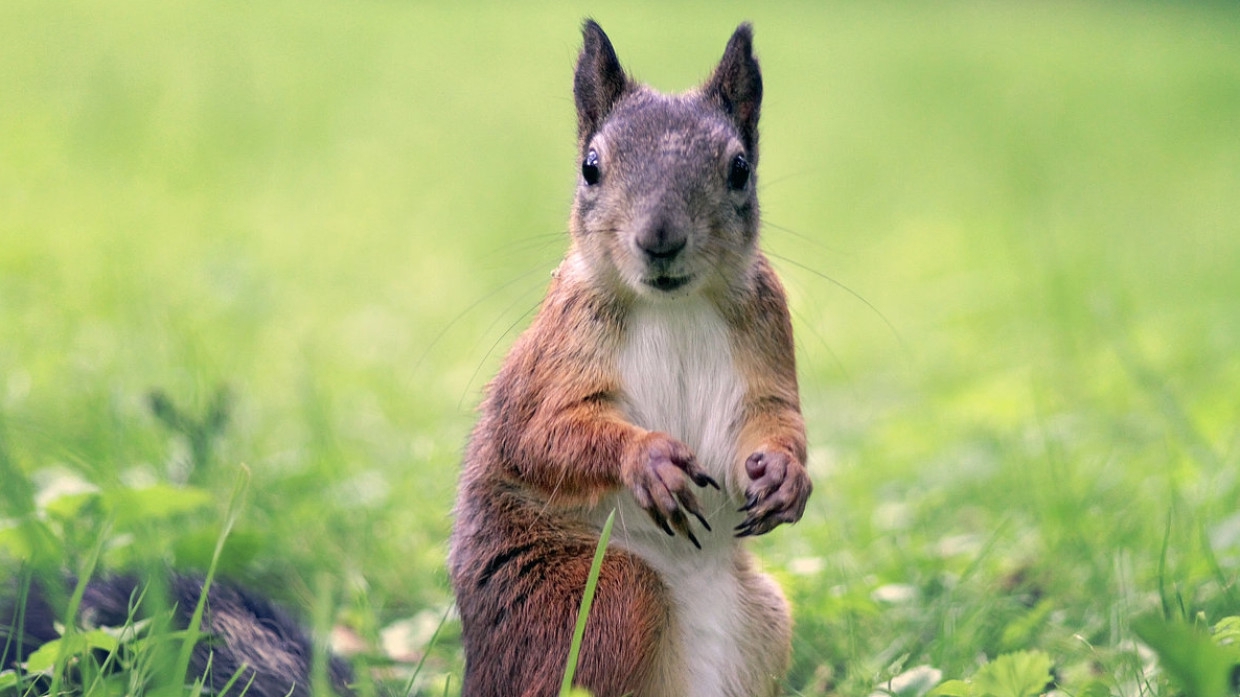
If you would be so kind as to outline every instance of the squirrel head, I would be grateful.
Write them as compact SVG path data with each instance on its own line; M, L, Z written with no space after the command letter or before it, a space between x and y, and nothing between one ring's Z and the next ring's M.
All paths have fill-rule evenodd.
M756 248L758 223L756 176L759 113L762 93L761 73L752 49L752 28L744 23L735 30L716 69L700 88L669 96L633 81L624 71L606 34L593 20L586 20L574 80L580 171L572 215L573 244L595 281L625 295L656 299L675 298L699 292L725 293L748 278Z

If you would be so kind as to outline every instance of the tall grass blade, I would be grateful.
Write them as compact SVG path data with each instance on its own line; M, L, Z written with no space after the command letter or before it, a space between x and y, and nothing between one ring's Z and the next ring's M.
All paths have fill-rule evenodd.
M1240 607L1240 597L1236 592L1234 579L1229 579L1226 572L1221 565L1214 551L1212 543L1204 524L1199 524L1199 533L1201 544L1207 563L1215 578L1221 592L1226 596L1229 606L1234 607Z
M211 561L202 583L202 589L193 613L185 631L184 641L177 659L175 675L182 676L188 673L193 651L201 636L201 624L209 591L219 563L225 543L240 514L244 493L248 487L249 473L247 469L242 468L230 498L224 522L216 542Z
M64 640L76 633L76 619L88 582L93 575L104 546L110 535L112 521L108 520L101 527L95 543L89 553L81 569L66 612L65 628L59 644L60 648L54 666L51 685L48 694L58 696L61 692L61 685L66 667L73 653L72 647L74 642Z
M1164 620L1172 620L1172 610L1166 587L1166 565L1172 527L1172 510L1168 509L1166 524L1160 552L1157 575L1158 589L1163 616Z
M424 650L408 681L402 694L407 697L411 697L413 693L414 684L424 665L432 648L436 645L437 639L449 616L453 607L450 605L445 611Z
M332 694L331 683L328 675L330 658L330 636L332 617L332 599L331 576L325 571L316 575L315 586L313 649L311 668L311 693L317 697L328 697Z
M577 666L580 648L583 639L585 628L596 590L598 579L610 536L615 516L614 508L604 524L589 573L574 632L560 693L560 697L568 697Z

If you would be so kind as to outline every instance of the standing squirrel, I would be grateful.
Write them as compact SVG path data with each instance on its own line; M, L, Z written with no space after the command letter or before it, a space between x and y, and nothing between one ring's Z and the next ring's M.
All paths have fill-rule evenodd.
M768 697L776 694L789 661L791 620L787 602L773 580L759 572L741 539L799 520L811 492L789 314L783 289L757 244L759 221L755 174L762 81L748 23L738 26L711 77L697 90L665 96L626 75L608 38L596 23L587 19L574 79L580 171L571 217L571 247L555 273L537 317L513 347L488 389L463 462L449 565L462 623L465 654L464 697L548 696L558 693L580 603L603 522L613 508L618 512L584 636L575 682L599 697Z

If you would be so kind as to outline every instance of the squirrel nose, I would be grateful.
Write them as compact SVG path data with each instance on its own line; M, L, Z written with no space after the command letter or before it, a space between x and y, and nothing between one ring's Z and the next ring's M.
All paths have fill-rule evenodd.
M669 261L675 258L685 247L687 243L687 236L682 232L665 225L658 225L640 235L637 241L639 247L650 261Z

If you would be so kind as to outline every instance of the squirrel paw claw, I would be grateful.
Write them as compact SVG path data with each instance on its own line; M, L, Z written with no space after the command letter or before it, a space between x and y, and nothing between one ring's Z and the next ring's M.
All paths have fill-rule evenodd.
M712 531L689 484L700 487L712 486L719 490L719 484L698 466L692 452L687 446L664 433L649 433L640 445L635 464L627 469L624 477L625 483L632 492L639 506L644 509L658 527L671 536L680 533L700 550L702 546L691 529L687 513L695 517L705 530Z

